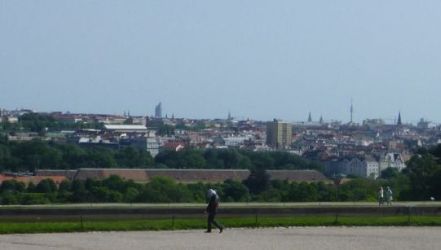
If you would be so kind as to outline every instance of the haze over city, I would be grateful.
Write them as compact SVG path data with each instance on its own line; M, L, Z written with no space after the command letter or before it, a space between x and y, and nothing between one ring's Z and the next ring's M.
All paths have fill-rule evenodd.
M40 111L60 111L120 114L126 111L139 115L152 114L154 106L159 102L164 103L164 112L179 117L206 118L226 117L229 111L237 117L267 120L278 118L290 121L305 120L310 111L316 121L322 115L325 120L349 121L349 109L352 98L354 105L354 120L360 122L366 118L395 119L400 110L404 121L415 123L421 118L440 123L441 115L438 109L441 77L441 36L439 32L441 1L337 1L220 1L54 1L12 1L0 0L0 108L30 108Z

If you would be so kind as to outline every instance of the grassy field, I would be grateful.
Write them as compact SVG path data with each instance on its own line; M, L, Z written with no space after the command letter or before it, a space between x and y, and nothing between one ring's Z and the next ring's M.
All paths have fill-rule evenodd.
M199 229L203 230L206 226L206 218L202 213L206 205L202 203L198 204L76 204L54 205L18 206L0 206L0 234L19 233L79 232L86 231L111 231ZM222 212L218 217L219 221L228 228L239 227L248 227L252 228L263 227L318 226L441 226L441 216L437 216L441 202L405 202L395 203L387 209L379 209L377 204L372 202L344 203L337 202L335 203L222 203L221 207L224 211L238 209L252 209L235 215ZM285 208L297 208L301 210L305 208L320 208L317 214L295 215L295 211L289 209L287 214ZM149 214L153 210L144 210L140 213L132 213L134 210L145 209L168 210L158 216ZM348 212L361 209L365 210L363 215L353 215ZM75 213L79 210L85 210L81 213ZM111 209L115 209L110 213L105 213ZM262 209L266 209L267 213L262 213ZM270 213L273 207L275 213ZM192 209L191 213L187 212Z
M40 219L4 219L0 220L0 234L23 233L75 232L94 231L123 231L146 230L169 230L192 229L199 229L203 230L206 226L206 222L205 217L191 218L176 218L176 217L157 219L97 219L81 217L77 219L38 220ZM441 226L441 216L405 216L402 215L398 216L290 216L278 217L256 216L234 217L219 217L218 219L226 228L241 227L255 228L260 227L279 227L302 226Z
M201 207L203 208L207 205L204 203L76 203L74 204L55 204L33 205L0 205L0 210L12 208L20 209L33 208L55 208L59 209L82 208L171 208L197 208ZM285 203L273 202L252 202L248 203L244 202L236 202L232 203L224 202L220 204L222 208L241 208L245 207L252 208L279 208L302 207L378 207L378 202L289 202ZM408 201L406 202L394 202L393 206L419 207L434 206L441 206L441 201Z

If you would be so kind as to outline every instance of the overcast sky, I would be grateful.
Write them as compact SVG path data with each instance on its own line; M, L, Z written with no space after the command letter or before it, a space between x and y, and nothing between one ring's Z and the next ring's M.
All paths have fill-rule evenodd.
M354 119L359 122L366 118L382 118L393 122L400 110L404 122L417 122L421 117L441 123L440 99L441 92L441 1L437 0L371 0L367 1L341 0L276 1L142 0L99 0L0 0L0 109L30 108L39 111L60 111L120 114L128 110L134 115L154 114L154 106L161 100L164 114L193 118L226 118L229 110L234 117L264 120L278 118L290 121L306 120L310 111L314 120L320 119L348 121L351 97L354 103Z

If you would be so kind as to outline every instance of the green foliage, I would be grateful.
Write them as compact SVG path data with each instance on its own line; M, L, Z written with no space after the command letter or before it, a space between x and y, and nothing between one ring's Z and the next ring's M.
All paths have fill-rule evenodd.
M209 184L201 183L203 182L199 182L197 183L191 183L187 185L188 190L189 190L192 195L192 200L195 202L206 202L206 193L209 188L216 189L214 190L218 190L221 188L217 185Z
M185 149L177 152L173 150L165 150L160 152L155 159L155 163L164 165L170 168L205 168L228 169L248 169L253 170L262 169L311 169L322 170L322 166L316 163L304 159L298 156L285 152L255 152L243 150L231 149L209 149L204 151L195 149Z
M74 144L60 144L38 140L34 140L27 142L14 142L0 141L0 170L7 170L16 172L33 171L37 169L68 169L89 168L93 167L98 168L125 167L131 168L136 167L145 167L153 165L153 159L148 152L130 147L124 147L118 150L101 147L86 147L84 148Z
M376 201L376 191L379 185L375 180L358 178L343 184L339 187L338 194L338 200L343 201Z
M70 192L72 192L72 194L69 200L72 202L87 202L88 200L89 193L87 189L86 188L85 182L77 180L74 180L72 183Z
M199 217L187 217L159 218L137 218L133 219L123 218L110 218L100 219L96 218L70 219L42 219L10 220L0 220L0 234L67 232L102 231L154 230L172 230L195 229L202 229L206 227L206 220ZM221 218L223 224L229 228L241 228L248 227L252 228L261 227L278 227L301 226L397 226L441 226L441 216L428 216L414 215L410 218L406 215L380 216L368 216L364 215L352 216L318 215L294 216L254 216L226 217Z
M265 170L257 169L259 170L252 170L248 178L243 182L245 186L249 189L251 194L258 194L268 189L270 185L270 177L268 173L267 174Z
M51 142L47 142L36 139L28 142L9 142L6 140L0 140L0 170L5 170L17 172L28 171L33 171L37 169L66 169L91 168L110 168L114 167L137 168L149 167L168 168L190 168L203 169L207 168L226 169L248 169L252 170L275 169L314 169L321 170L321 166L316 163L303 159L298 156L285 152L255 152L233 149L213 150L186 149L177 152L173 150L167 150L161 151L154 160L149 152L131 147L123 147L119 149L112 149L98 146L88 147L81 147L75 144L60 144Z
M192 198L191 194L185 185L181 184L178 184L172 179L164 177L154 177L142 190L137 200L141 202L152 202L156 203L161 202L191 202Z
M395 178L399 175L399 171L397 169L389 167L390 168L387 168L382 171L381 172L380 177L384 179L391 179Z
M36 185L32 182L30 182L27 187L26 190L26 192L31 193L36 192Z
M11 192L2 192L0 197L0 201L2 205L10 205L19 204L19 199L18 195Z
M434 156L430 153L426 153L421 155L415 155L407 164L407 168L402 172L409 178L411 189L406 192L406 198L413 200L429 200L433 196L439 197L439 191L437 192L435 187L437 182L438 184L441 180L438 174L441 170L441 166L437 162Z
M171 168L203 168L206 166L206 162L202 155L202 151L194 149L186 149L177 152L173 150L166 150L162 151L156 156L155 161L158 164L163 164Z
M51 193L57 191L57 187L53 180L51 179L43 179L45 180L40 181L37 186L36 185L35 191L39 193Z
M150 153L140 149L136 149L132 147L127 147L118 151L115 155L116 160L118 166L123 166L131 168L139 167L148 166L153 164L153 159L150 154Z
M249 195L249 191L247 187L239 182L238 181L230 180L225 180L222 186L223 196L223 200L226 201L232 201L230 202L237 201L247 201L250 199Z
M52 180L46 179L35 185L30 183L27 188L24 184L13 180L4 181L0 187L0 204L36 204L77 202L136 202L159 203L192 202L206 202L206 191L210 188L215 189L220 196L222 202L246 202L250 201L273 202L306 202L329 201L375 201L377 186L391 186L395 193L405 193L408 182L406 177L401 174L401 178L385 181L380 181L358 178L337 186L320 182L319 183L293 182L275 180L271 181L259 170L243 183L232 180L227 180L223 183L214 184L202 183L195 183L187 184L177 183L172 179L164 177L154 177L148 184L141 184L115 176L111 176L103 180L96 180L88 179L84 181L76 180L72 182L64 181L57 186ZM432 187L439 187L437 182ZM403 199L403 194L398 199Z
M155 134L162 136L170 136L175 134L175 127L170 125L162 125L157 129L157 133Z
M19 121L22 127L33 132L36 132L40 134L44 134L50 129L52 130L60 128L60 124L52 117L51 116L46 114L32 113L22 115L19 119Z
M20 204L25 205L44 204L48 204L52 202L53 201L51 196L43 193L23 193L18 196L19 205Z
M233 202L244 201L304 202L325 201L375 201L378 186L390 186L394 193L394 200L429 200L431 196L438 200L441 196L441 165L440 161L441 147L435 149L422 151L407 163L408 167L401 173L392 169L387 169L382 172L382 179L376 180L356 178L338 185L322 183L291 183L287 181L270 180L264 169L268 167L277 169L288 167L294 169L313 166L314 164L287 153L271 152L262 153L236 150L199 150L189 149L181 151L163 151L155 159L157 166L180 168L204 168L211 167L231 169L248 167L252 174L242 183L230 180L217 184L196 183L188 184L177 183L172 179L161 177L153 178L148 184L140 184L125 180L117 176L112 176L104 180L64 181L57 186L51 179L44 180L36 185L30 183L27 187L22 183L12 180L3 181L0 186L0 204L29 204L57 202L61 203L70 202L205 202L205 195L208 188L215 188L223 201ZM49 166L55 169L86 167L111 167L122 166L133 167L153 163L150 155L130 147L117 150L102 148L82 148L75 145L65 145L49 143L36 140L30 142L18 143L0 140L0 167L10 166L9 170L24 171Z
M17 180L6 180L2 182L0 188L0 192L23 192L26 188L24 183L16 181Z
M37 113L28 113L19 117L18 123L10 123L6 121L0 122L0 129L10 133L13 133L17 131L35 132L40 135L44 135L48 132L55 131L67 130L86 129L100 129L104 126L100 123L94 122L89 123L85 122L76 122L64 121L56 120L51 114Z

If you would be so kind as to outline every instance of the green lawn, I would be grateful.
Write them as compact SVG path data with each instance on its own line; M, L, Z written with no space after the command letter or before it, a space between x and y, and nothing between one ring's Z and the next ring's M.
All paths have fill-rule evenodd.
M151 219L95 219L91 218L38 220L38 219L27 220L23 219L18 220L8 219L0 220L0 234L21 233L38 233L61 232L102 231L155 230L205 229L206 225L206 221L204 217L194 218L171 218ZM310 226L413 226L441 226L441 216L401 216L299 216L279 217L257 216L231 217L219 217L217 220L228 228L239 227L247 227L251 228L260 227L269 227Z

